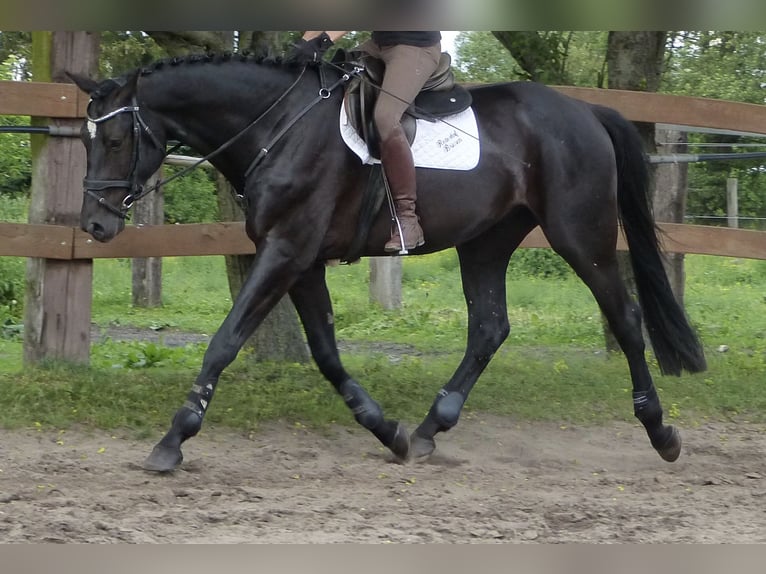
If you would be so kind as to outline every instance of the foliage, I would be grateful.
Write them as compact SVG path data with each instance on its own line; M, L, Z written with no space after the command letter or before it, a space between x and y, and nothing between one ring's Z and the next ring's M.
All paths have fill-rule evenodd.
M515 252L512 258L509 268L509 274L516 275L521 275L529 277L548 278L554 278L563 279L569 277L573 277L573 272L571 268L560 256L550 249L523 249Z
M215 182L210 172L202 168L197 168L180 178L172 181L163 188L166 223L196 223L211 222L217 220L218 210ZM180 167L166 165L163 169L163 177L169 177L181 169Z
M602 31L575 31L569 44L566 62L566 73L571 85L586 87L605 87L605 71L607 38L608 32Z
M726 32L704 31L700 32L679 32L672 36L666 72L663 77L662 90L668 93L722 99L760 104L766 103L766 36L762 32L746 31L734 31ZM695 215L722 216L726 214L726 177L738 178L739 216L766 217L766 181L763 176L765 165L763 160L734 160L696 163L689 166L689 193L687 203L687 212ZM736 144L764 143L762 139L753 139L735 135L711 134L690 134L690 150L704 153L754 151L753 148L737 148ZM722 144L719 148L709 146L715 142ZM694 149L695 143L707 146Z
M512 81L533 78L550 83L567 84L582 86L601 86L603 82L606 45L606 32L482 32L461 32L456 39L456 76L459 81L488 83ZM525 54L532 40L545 47L557 70L554 77L553 73L534 68L543 64L526 59L520 63L513 56ZM501 35L514 50L509 52L497 38Z
M23 308L24 294L24 261L22 258L8 257L0 257L0 324L7 325L15 324L21 317Z
M455 75L459 82L491 83L518 80L525 74L508 51L504 49L491 32L483 32L460 32L455 41L456 50L455 59Z
M9 78L4 77L0 79L29 80L31 77L31 32L25 31L0 31L0 63L4 64L11 62L10 70L11 74Z
M28 191L31 180L31 168L30 139L28 134L20 133L6 133L0 132L0 194L20 194ZM0 80L11 80L16 77L22 57L17 54L11 53L0 61ZM29 125L31 118L24 116L10 116L2 115L0 119L0 126L14 126ZM0 33L0 39L4 38L6 33Z
M23 312L24 290L24 276L25 270L24 259L13 257L0 257L0 326L0 337L17 336L18 332L17 326ZM0 222L26 222L27 199L21 196L0 193Z
M493 34L515 59L524 72L524 79L550 84L570 84L566 71L566 62L568 55L568 48L573 32L569 31L494 31Z
M160 341L159 343L142 341L115 342L111 340L107 340L95 346L91 362L92 366L96 368L113 369L155 369L165 367L180 369L191 367L199 367L205 347L203 344L190 344L186 346L166 346Z
M103 31L101 35L101 55L99 61L99 77L104 78L116 77L162 58L166 55L163 49L159 47L153 39L141 31Z
M698 32L678 32L670 38L671 45L668 51L669 57L663 79L663 92L763 104L766 97L766 37L763 32L743 31L718 32L713 31Z

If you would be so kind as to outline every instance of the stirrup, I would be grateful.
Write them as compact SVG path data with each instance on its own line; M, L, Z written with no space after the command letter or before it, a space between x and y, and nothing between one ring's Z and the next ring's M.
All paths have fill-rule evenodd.
M394 221L396 226L398 230L399 238L401 248L398 252L397 255L407 255L409 252L405 245L405 241L404 236L399 218L395 213L394 216ZM390 253L394 253L393 251Z
M389 250L385 248L391 240L388 241L384 247L384 251L389 254L406 255L409 253L405 243L405 238L398 215L397 216L394 212L393 217L398 233L400 247L399 251ZM422 239L414 241L413 249L419 247L426 242Z

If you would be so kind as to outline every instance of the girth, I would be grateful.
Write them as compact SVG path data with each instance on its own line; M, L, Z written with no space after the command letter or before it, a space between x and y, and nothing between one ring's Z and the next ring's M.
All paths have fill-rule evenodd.
M412 104L406 111L400 122L411 145L416 135L416 119L422 119L431 121L463 111L471 105L472 98L469 91L455 82L450 55L443 51L438 66ZM385 70L383 61L361 52L353 52L348 54L351 60L357 61L363 68L362 72L352 78L347 87L344 102L347 117L369 149L372 156L379 158L379 139L373 118L373 110L379 94Z

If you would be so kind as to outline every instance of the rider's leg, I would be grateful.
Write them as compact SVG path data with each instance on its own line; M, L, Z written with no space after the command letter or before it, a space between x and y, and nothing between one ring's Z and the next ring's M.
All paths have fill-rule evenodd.
M381 160L392 194L397 217L404 237L403 243L399 233L399 227L395 225L391 239L385 246L385 251L396 252L405 249L410 249L423 244L423 234L415 211L416 191L415 167L410 148L400 124L401 117L438 65L441 49L439 43L425 48L402 45L380 48L379 56L385 63L386 69L381 91L374 112L374 120L380 136Z

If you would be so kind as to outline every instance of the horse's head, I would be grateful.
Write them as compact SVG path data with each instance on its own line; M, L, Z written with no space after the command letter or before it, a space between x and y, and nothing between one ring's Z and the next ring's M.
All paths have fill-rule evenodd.
M166 137L163 128L149 110L140 109L137 94L138 72L122 78L107 80L99 83L87 78L69 74L76 85L90 96L86 119L80 134L87 151L87 171L84 181L84 196L81 214L81 228L99 241L105 242L110 240L123 230L128 211L135 200L144 195L144 184L161 165L164 158Z

